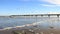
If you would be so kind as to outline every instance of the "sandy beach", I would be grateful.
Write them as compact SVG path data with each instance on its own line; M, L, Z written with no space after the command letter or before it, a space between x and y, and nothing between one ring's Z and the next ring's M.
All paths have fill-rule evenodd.
M60 29L58 29L54 27L49 27L45 29L44 27L43 29L41 25L40 28L36 27L36 25L32 27L31 24L28 24L31 26L26 26L28 27L24 26L24 27L16 26L16 28L11 28L11 26L9 30L9 28L7 28L4 30L0 30L0 34L16 34L13 32L18 32L22 34L60 34ZM29 28L30 27L32 28ZM24 32L23 33L23 31L24 31Z

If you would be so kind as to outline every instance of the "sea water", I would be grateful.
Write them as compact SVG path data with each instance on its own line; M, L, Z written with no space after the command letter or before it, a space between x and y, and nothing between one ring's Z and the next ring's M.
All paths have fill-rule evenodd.
M38 27L42 26L40 27L43 28L47 28L51 26L53 26L55 28L60 28L60 18L56 17L30 17L26 18L28 17L24 18L26 17L13 18L7 18L1 17L0 20L0 29L7 28L5 27L10 27L21 26L22 25L35 23L38 24Z

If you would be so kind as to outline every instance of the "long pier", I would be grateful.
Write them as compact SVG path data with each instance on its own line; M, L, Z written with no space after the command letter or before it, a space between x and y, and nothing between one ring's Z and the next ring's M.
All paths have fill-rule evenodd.
M51 17L49 16L55 16L59 17L60 15L60 14L31 14L33 15L29 14L31 15L12 15L9 17L21 16L37 16L35 17L40 16L42 17L45 16Z

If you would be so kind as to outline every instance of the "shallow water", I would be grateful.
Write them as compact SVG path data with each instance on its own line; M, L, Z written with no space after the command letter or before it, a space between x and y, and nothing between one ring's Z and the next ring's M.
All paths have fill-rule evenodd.
M31 18L33 17L26 18L22 17L24 18L0 18L0 29L8 27L12 27L19 26L27 24L37 23L38 25L38 27L45 28L49 28L51 26L55 27L53 28L58 28L59 30L60 26L60 18L54 17L49 17L51 18L47 17L39 17L35 18L37 17ZM38 23L39 21L39 25Z

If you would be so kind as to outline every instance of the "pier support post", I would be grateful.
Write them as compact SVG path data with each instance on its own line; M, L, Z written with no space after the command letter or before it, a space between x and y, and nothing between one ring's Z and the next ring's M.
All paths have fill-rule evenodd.
M59 15L57 15L58 19L59 22Z
M47 16L50 18L50 15Z
M59 15L56 16L59 18Z
M43 17L43 15L40 16Z

